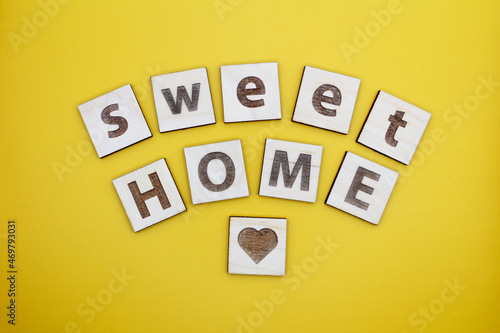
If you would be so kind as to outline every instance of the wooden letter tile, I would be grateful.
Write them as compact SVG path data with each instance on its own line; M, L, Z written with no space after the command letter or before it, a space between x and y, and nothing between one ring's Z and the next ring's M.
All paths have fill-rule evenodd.
M210 144L192 147L184 148L188 176L193 204L217 201L249 196L249 193L243 156L242 148L240 139L231 141Z
M292 121L345 134L348 133L360 83L360 79L355 78L319 69L307 66L305 66Z
M378 224L391 194L399 174L398 173L352 153L347 152L341 165L325 203L376 225Z
M432 114L421 109L380 90L357 140L357 142L407 165L409 164Z
M134 231L136 232L187 210L165 160L161 159L128 174L113 180L113 183L127 214Z
M143 114L130 84L124 86L78 106L80 112L99 157L101 158L129 146L152 136Z
M266 275L272 275L281 276L285 275L286 247L286 238L287 220L283 218L234 217L230 216L229 235L228 264L228 273L235 274Z
M278 74L278 67L277 63L260 63L256 64L248 64L221 66L221 79L223 100L224 118L224 123L266 120L281 119L281 111L280 96Z
M215 123L215 119L213 106L207 72L206 68L199 68L191 70L154 76L151 79L160 132L165 132L201 126Z
M259 195L280 198L310 202L315 202L316 200L322 153L323 146L270 139L267 139L265 149L262 167Z

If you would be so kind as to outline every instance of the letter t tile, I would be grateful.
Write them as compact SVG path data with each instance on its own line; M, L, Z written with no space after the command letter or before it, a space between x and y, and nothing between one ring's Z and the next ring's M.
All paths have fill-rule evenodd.
M418 145L431 116L429 112L423 110L389 94L382 91L379 91L365 123L359 135L357 142L407 165L409 164Z

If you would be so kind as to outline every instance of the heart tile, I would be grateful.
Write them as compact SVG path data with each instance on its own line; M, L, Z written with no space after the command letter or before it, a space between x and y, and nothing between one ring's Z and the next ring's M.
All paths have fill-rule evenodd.
M263 259L277 246L278 242L278 238L274 230L268 228L264 228L258 231L253 228L245 228L239 233L238 238L238 242L240 246L257 265L262 259Z

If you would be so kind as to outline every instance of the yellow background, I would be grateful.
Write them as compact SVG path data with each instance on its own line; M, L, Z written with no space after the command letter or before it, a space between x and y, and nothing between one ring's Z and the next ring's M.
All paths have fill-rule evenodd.
M1 162L0 189L1 281L0 288L1 330L11 332L351 332L498 332L500 327L499 170L498 158L500 87L481 88L481 78L500 82L499 1L402 1L386 26L378 24L372 12L391 9L391 1L320 1L210 0L206 1L73 1L50 8L52 16L46 15L38 1L0 1L0 110ZM411 164L406 166L354 142L379 88L432 113L423 141ZM85 151L90 139L76 106L128 83L132 84L154 137L99 160L93 147ZM313 204L257 196L264 141L265 137L324 145L317 202ZM288 221L286 277L228 275L227 270L228 217L232 215L287 217ZM349 135L343 135L290 122L302 72L305 64L362 79ZM192 206L182 148L233 139L242 139L250 191L250 197ZM346 149L396 171L401 175L378 227L323 204ZM220 65L278 61L283 121L223 124ZM159 133L149 76L201 67L207 67L218 124L169 133ZM111 180L161 158L166 159L189 211L134 234ZM6 236L8 219L17 220L17 326L7 325ZM87 306L88 299L109 296L109 284L115 283L113 272L124 272L129 276L126 286L92 317ZM339 246L321 262L314 256L320 242L330 240ZM35 20L41 26L30 33L23 26ZM79 157L67 162L68 150L79 150ZM358 32L370 28L368 39L360 42ZM71 168L58 177L54 164ZM341 49L349 44L359 52L347 55ZM15 46L8 39L15 35L26 40ZM453 112L453 106L469 103L462 113ZM463 289L453 292L446 284L458 283ZM279 304L269 305L274 294L281 295ZM294 267L307 267L307 275L294 272ZM431 307L427 320L419 311ZM476 88L483 94L481 101L475 97Z

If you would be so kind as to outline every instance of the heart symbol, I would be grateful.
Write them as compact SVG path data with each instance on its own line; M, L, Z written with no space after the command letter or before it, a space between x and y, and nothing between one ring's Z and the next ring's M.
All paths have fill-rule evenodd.
M278 242L278 238L276 234L273 230L268 228L264 228L258 231L253 228L245 228L239 233L238 238L238 242L240 246L249 256L253 261L257 264L263 259L277 246Z

